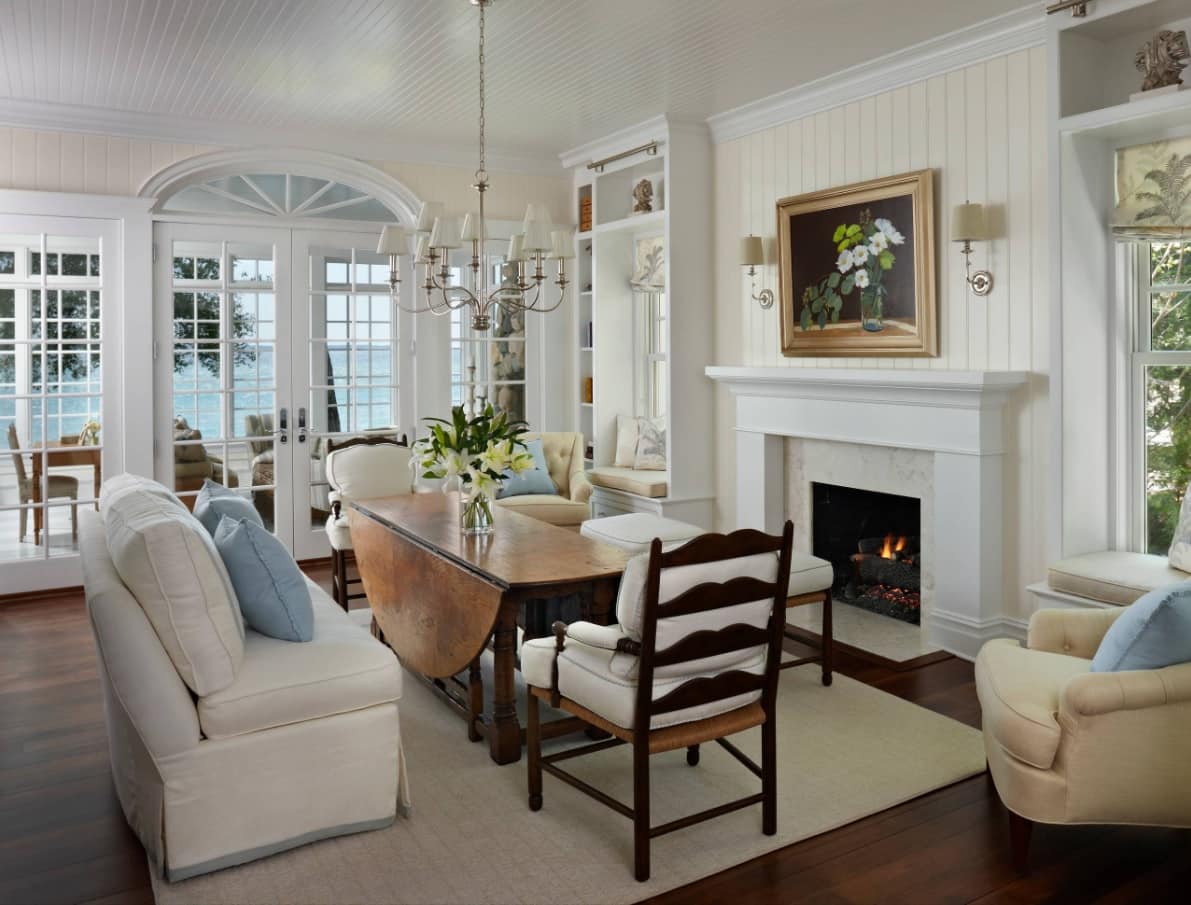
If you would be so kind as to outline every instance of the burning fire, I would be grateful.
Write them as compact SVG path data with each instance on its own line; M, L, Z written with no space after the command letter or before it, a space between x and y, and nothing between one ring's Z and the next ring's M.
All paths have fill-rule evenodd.
M887 559L896 559L895 554L901 551L905 548L907 541L905 536L896 537L892 534L887 534L884 539L884 543L880 553L881 557Z

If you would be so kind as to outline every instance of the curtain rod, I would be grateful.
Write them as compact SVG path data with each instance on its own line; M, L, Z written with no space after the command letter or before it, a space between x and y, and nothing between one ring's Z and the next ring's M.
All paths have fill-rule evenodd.
M1073 17L1078 18L1086 17L1087 13L1087 4L1088 0L1062 0L1052 4L1046 8L1047 15L1051 15L1071 8Z
M656 155L658 146L658 142L655 140L642 145L597 161L592 161L587 164L587 169L602 172L607 164L644 152L652 156Z

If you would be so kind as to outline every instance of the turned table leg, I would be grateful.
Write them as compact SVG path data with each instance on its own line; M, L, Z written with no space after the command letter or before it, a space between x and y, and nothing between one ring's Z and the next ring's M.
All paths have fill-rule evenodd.
M504 599L501 604L494 630L494 699L492 719L489 729L490 756L498 764L514 763L521 758L521 734L515 706L516 632L517 602Z

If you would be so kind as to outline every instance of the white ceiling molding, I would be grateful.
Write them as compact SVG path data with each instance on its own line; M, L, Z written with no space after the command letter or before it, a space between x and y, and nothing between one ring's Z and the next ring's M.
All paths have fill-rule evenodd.
M275 172L330 180L366 192L398 216L398 220L410 226L416 219L422 201L412 191L384 172L358 160L324 152L296 149L256 148L214 152L193 156L166 167L148 179L138 192L139 197L165 200L188 187L202 184L214 178L263 172Z
M1045 15L1039 3L1023 8L909 47L874 60L769 96L707 118L713 143L722 143L886 91L911 84L985 60L1046 43Z
M273 148L302 147L366 160L459 167L475 170L478 150L471 144L444 145L406 140L397 135L371 131L319 130L303 126L286 128L199 120L194 118L0 97L0 125L15 127L232 147ZM493 172L548 173L559 169L558 159L550 155L507 153L489 148L487 155L488 169Z

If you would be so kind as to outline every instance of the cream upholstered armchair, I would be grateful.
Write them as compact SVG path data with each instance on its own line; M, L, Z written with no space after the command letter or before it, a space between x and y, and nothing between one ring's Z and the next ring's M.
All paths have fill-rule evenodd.
M343 503L354 500L413 493L413 475L409 466L411 455L410 447L386 437L352 439L334 448L326 458L326 477L331 489L329 496L331 513L326 523L326 532L332 551L333 577L333 598L346 612L352 600L366 597L363 592L351 594L348 586L360 584L359 578L348 579L347 554L353 551L349 521L343 510Z
M1040 610L1031 619L1026 648L1006 639L987 642L976 660L977 689L983 712L983 728L989 768L1000 797L1009 810L1015 864L1024 869L1032 823L1069 824L1120 824L1191 827L1191 783L1186 780L1191 757L1191 662L1153 670L1091 673L1091 662L1107 630L1125 609L1105 610Z
M592 492L592 485L588 482L584 467L582 434L570 432L530 432L523 435L524 440L541 439L550 477L558 490L557 494L535 494L509 497L496 501L503 507L555 525L576 529L589 517L590 509L588 502Z

